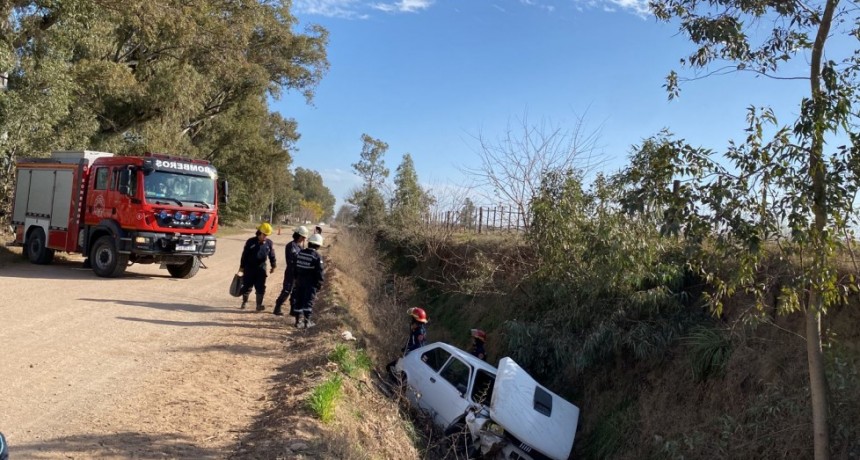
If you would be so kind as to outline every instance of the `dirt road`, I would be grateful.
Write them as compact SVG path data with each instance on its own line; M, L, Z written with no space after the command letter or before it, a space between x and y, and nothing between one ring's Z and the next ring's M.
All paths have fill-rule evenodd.
M13 458L222 458L228 456L266 403L267 391L287 350L284 343L294 331L282 319L269 314L283 277L283 249L288 237L285 231L283 236L272 235L278 249L279 268L269 279L266 315L238 309L238 300L227 295L228 284L236 269L243 242L250 234L218 238L217 255L204 261L208 268L189 280L172 279L156 265L134 265L119 279L99 279L89 270L81 268L81 259L73 256L48 266L36 266L24 261L5 262L0 268L0 432L6 433Z

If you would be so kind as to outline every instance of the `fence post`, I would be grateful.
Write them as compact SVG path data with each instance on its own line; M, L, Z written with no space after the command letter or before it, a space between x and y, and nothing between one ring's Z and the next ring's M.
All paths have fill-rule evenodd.
M511 230L512 209L512 208L509 207L508 218L508 232L512 231Z
M482 233L483 215L483 208L479 206L478 212L479 216L478 217L478 234Z
M497 208L494 208L493 211L493 229L496 230L497 228L497 219L496 221L497 213Z

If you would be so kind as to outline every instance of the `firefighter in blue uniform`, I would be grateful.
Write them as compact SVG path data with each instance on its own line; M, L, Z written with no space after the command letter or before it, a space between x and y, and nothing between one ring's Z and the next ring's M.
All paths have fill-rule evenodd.
M405 346L401 350L404 356L410 352L425 345L427 337L427 331L426 326L428 319L425 309L418 307L407 308L407 314L412 317L410 325L410 333ZM397 378L394 373L394 367L397 362L397 358L386 366L390 376L397 380Z
M407 312L412 318L410 326L410 335L405 348L403 350L405 354L425 345L427 333L426 326L428 319L425 310L419 307L414 307L407 310Z
M303 250L302 244L304 243L309 233L307 228L303 226L298 226L293 233L293 240L286 245L285 257L286 263L286 267L282 291L276 301L273 314L279 316L283 316L282 307L289 296L290 298L291 311L296 299L296 295L290 296L293 289L298 254Z
M299 328L303 321L304 328L314 326L310 319L312 315L314 300L324 280L323 260L318 251L319 247L323 244L323 237L319 234L314 234L307 239L308 247L297 254L294 294L296 301L291 306L291 315L296 318L295 326Z
M268 223L263 223L258 228L255 236L246 241L241 258L240 270L243 274L242 303L240 308L245 309L252 289L256 292L256 311L264 311L263 300L265 295L267 274L266 269L267 258L272 266L270 272L274 272L276 265L276 257L272 241L267 238L272 232L272 226Z

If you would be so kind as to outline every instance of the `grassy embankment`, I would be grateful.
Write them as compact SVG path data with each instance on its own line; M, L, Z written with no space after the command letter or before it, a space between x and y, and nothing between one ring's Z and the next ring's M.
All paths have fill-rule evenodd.
M617 299L617 293L607 289L584 296L561 285L541 286L539 278L532 278L534 261L527 247L510 236L450 236L442 243L429 239L382 238L380 246L405 304L425 306L431 318L430 338L468 347L468 330L476 326L488 331L490 362L512 355L543 383L579 406L582 411L575 449L575 458L807 458L812 455L811 424L803 313L778 314L779 276L786 262L775 263L762 274L773 282L769 310L750 316L754 301L741 293L726 299L721 317L711 315L700 295L712 288L679 268L678 276L643 280L642 293L664 292L670 303L636 299ZM860 303L855 293L847 304L830 310L824 322L828 379L830 386L832 449L835 458L860 458ZM568 312L581 308L599 309L601 305L616 305L639 301L642 307L615 312L591 324ZM678 254L664 253L662 263L672 265Z

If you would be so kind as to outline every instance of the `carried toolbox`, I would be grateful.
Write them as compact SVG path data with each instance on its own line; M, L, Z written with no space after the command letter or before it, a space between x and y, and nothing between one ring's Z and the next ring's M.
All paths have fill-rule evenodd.
M234 275L234 276L230 285L229 292L231 296L236 297L241 296L242 284L242 275L238 273Z

